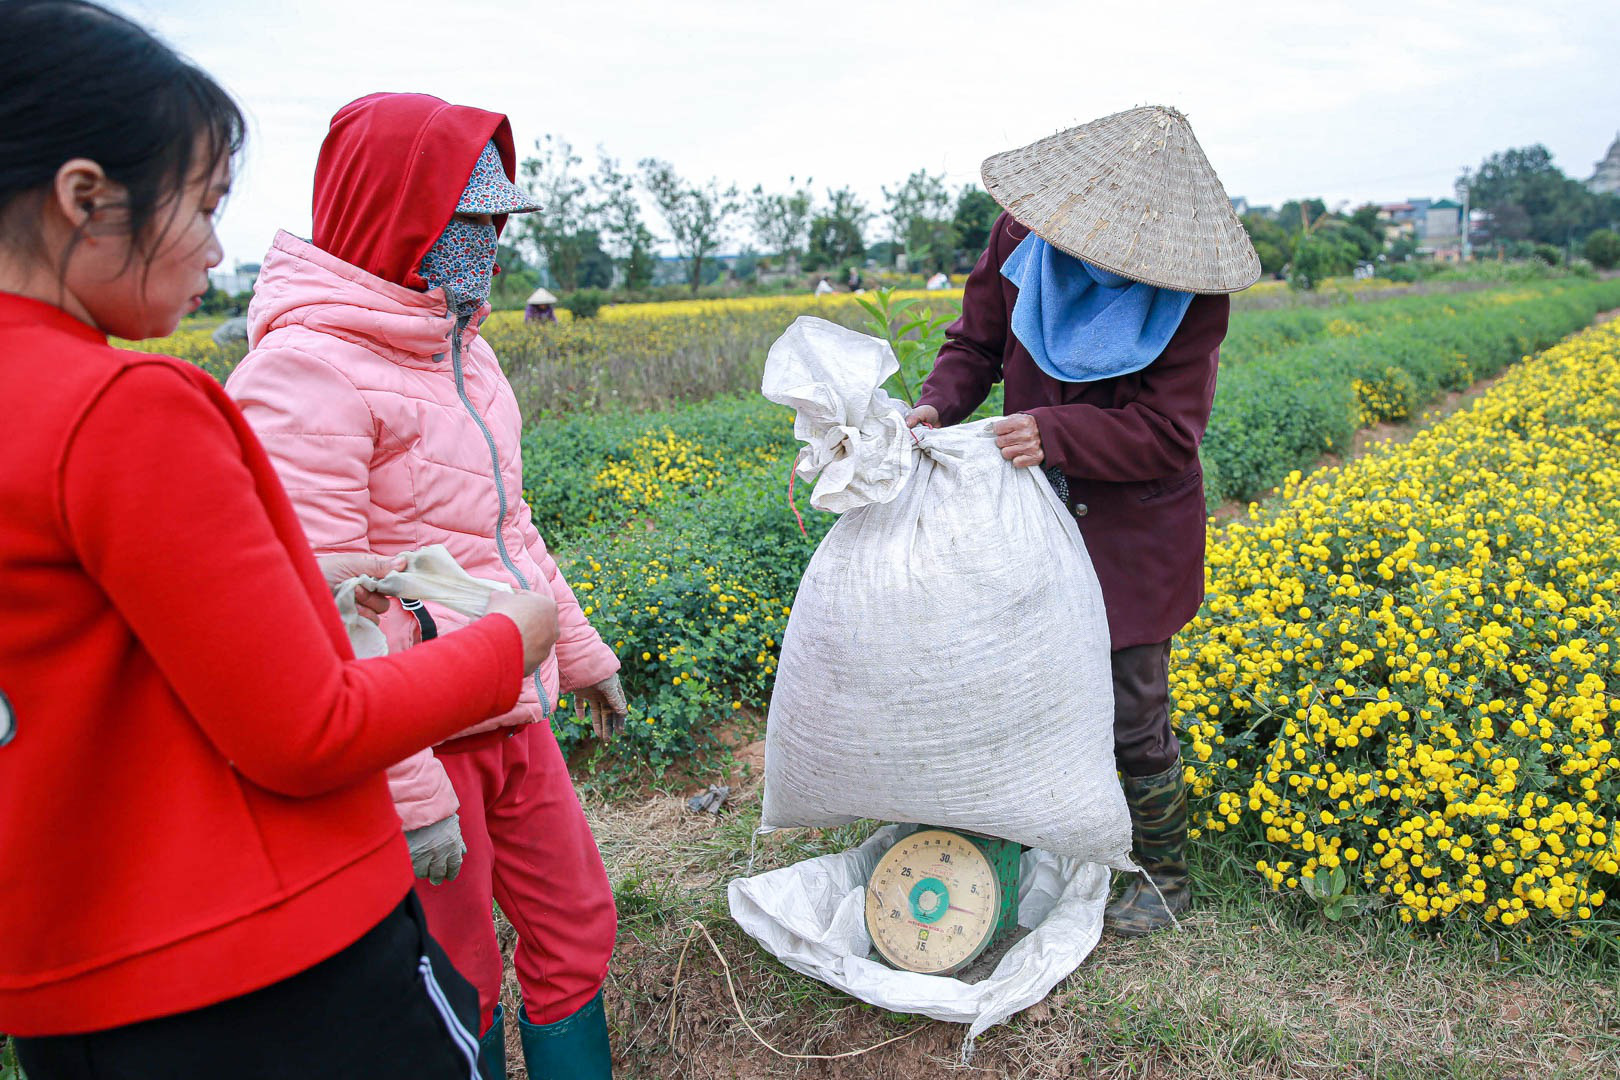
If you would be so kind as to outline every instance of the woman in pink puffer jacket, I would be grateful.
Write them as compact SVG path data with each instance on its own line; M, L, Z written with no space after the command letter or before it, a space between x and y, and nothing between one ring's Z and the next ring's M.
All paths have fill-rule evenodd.
M316 551L394 554L442 543L469 573L528 589L549 588L559 607L557 648L525 687L515 708L391 769L390 785L411 846L430 929L481 995L485 1075L505 1071L500 994L502 961L492 921L492 897L518 930L515 964L525 1003L518 1019L531 1075L598 1076L610 1068L600 994L617 927L611 888L548 721L562 691L591 704L602 736L624 721L617 658L593 629L537 531L522 496L521 419L515 398L491 348L478 335L494 264L495 240L509 213L536 209L530 197L512 184L514 152L507 118L422 95L378 94L353 103L336 115L316 166L314 243L280 232L263 263L249 314L251 351L226 384L270 454ZM410 613L396 606L382 619L392 651L460 624L465 618L430 603Z

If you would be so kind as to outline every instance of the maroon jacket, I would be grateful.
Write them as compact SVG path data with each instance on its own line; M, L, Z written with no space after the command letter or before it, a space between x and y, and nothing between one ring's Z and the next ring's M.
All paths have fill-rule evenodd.
M1161 357L1137 373L1091 383L1064 383L1043 373L1009 329L1010 317L1019 290L1000 273L1002 264L1029 231L1003 212L993 227L989 245L966 282L962 317L948 328L946 341L918 401L936 407L945 425L960 423L984 400L995 382L1005 379L1005 411L1029 413L1039 426L1047 466L1060 468L1069 479L1070 501L1102 586L1114 650L1167 640L1190 621L1204 600L1205 504L1198 448L1208 421L1215 391L1219 347L1226 333L1230 301L1225 295L1197 295Z

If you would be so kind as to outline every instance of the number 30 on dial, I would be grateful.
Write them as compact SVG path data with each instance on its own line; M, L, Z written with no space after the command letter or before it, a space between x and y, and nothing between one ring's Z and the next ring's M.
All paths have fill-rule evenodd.
M898 840L880 860L869 881L866 900L866 924L876 950L885 961L899 969L928 974L952 974L967 966L991 942L1000 906L1000 890L993 867L983 853L967 838L947 830L925 829Z

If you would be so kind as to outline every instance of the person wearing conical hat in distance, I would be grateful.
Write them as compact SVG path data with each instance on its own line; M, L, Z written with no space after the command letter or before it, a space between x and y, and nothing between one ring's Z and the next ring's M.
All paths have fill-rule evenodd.
M554 310L558 298L543 286L535 289L526 302L524 323L554 323L558 321Z
M506 116L421 94L379 93L351 102L335 114L315 165L312 241L280 232L263 261L249 313L252 350L226 383L281 475L307 536L318 552L364 552L391 557L439 543L472 575L551 594L560 635L508 711L467 728L390 768L387 779L413 861L428 927L480 996L480 1076L505 1076L503 961L491 910L495 901L518 933L513 960L523 1001L516 1020L529 1076L557 1080L604 1080L611 1075L611 1053L602 992L615 939L616 915L610 883L550 724L562 692L593 711L598 737L610 738L627 719L617 657L594 629L534 525L524 498L520 408L495 354L480 335L507 216L539 209L531 194L512 183L517 156ZM408 654L467 620L429 601L408 612L394 604L380 618L391 652Z
M981 168L986 189L1004 209L965 287L963 307L907 421L911 424L959 424L983 402L995 381L1005 381L1006 417L994 427L1004 457L1019 467L1043 468L1076 518L1103 591L1111 636L1116 756L1133 822L1133 857L1153 880L1134 879L1107 911L1106 926L1123 935L1142 935L1164 927L1189 904L1187 796L1178 738L1171 728L1168 683L1170 638L1192 619L1204 597L1205 506L1199 452L1215 392L1219 348L1228 328L1229 294L1251 286L1260 276L1259 259L1185 118L1173 109L1152 107L1122 112L988 159Z

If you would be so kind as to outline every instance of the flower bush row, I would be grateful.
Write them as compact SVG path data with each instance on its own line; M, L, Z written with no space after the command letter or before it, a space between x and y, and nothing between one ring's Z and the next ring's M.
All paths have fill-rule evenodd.
M1288 478L1279 501L1213 534L1208 545L1207 605L1174 645L1173 713L1184 734L1198 827L1206 838L1227 832L1261 849L1253 865L1274 887L1324 893L1322 882L1394 905L1403 920L1473 919L1510 926L1536 918L1581 927L1612 909L1620 863L1614 820L1620 803L1620 600L1620 324L1611 323L1562 343L1516 367L1475 405L1398 447L1381 449L1341 469Z
M1289 471L1311 466L1325 453L1343 451L1357 429L1379 421L1404 419L1445 391L1462 389L1589 323L1597 311L1620 306L1620 281L1529 284L1457 296L1388 301L1397 316L1358 333L1330 333L1238 363L1228 363L1225 349L1212 418L1202 446L1206 490L1212 506L1229 499L1246 499L1275 485Z

